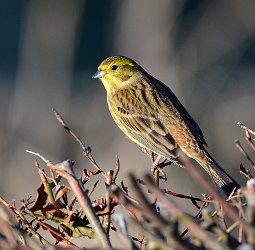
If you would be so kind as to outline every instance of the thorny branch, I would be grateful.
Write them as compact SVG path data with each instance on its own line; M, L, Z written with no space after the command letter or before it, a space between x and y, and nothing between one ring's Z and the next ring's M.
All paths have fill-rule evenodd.
M90 147L86 147L79 137L70 129L60 114L53 108L53 112L55 116L60 123L64 128L68 132L71 134L81 147L83 152L83 154L91 163L96 169L99 172L97 173L102 173L105 177L105 172L103 170L96 162L93 157L91 153L91 151Z
M9 210L17 222L11 219L6 220L6 214L0 209L0 248L17 248L24 245L41 249L39 244L50 245L50 241L41 235L41 229L49 233L58 243L67 244L70 248L74 247L73 237L97 238L103 248L111 249L113 234L127 248L136 249L234 249L245 244L255 245L255 235L254 231L255 221L255 181L253 177L254 173L245 168L242 163L239 163L241 174L249 181L241 189L233 191L226 201L219 193L215 187L202 177L188 159L183 159L183 163L190 175L206 194L199 196L189 195L176 192L160 187L162 178L166 180L166 173L161 169L169 164L166 160L146 152L152 160L154 179L148 174L140 177L134 173L129 175L125 183L129 181L130 186L125 185L122 179L119 186L115 183L121 169L120 160L116 157L115 171L111 170L106 172L97 164L91 153L91 149L83 143L79 137L72 131L58 112L53 110L57 119L66 130L81 146L83 154L94 167L95 171L84 170L78 179L73 170L74 161L68 160L54 164L39 153L27 150L27 152L41 159L50 169L49 174L39 166L39 162L35 159L35 164L41 182L34 197L25 198L21 200L22 205L20 209L0 197L0 204ZM237 124L245 130L245 141L255 151L254 140L255 132L241 123ZM236 141L236 146L255 170L253 161L239 141ZM192 205L194 211L187 214L183 209L180 199L184 202ZM105 191L100 190L100 179L94 180L100 173L104 176ZM68 184L62 183L64 178ZM99 198L91 200L95 195ZM119 206L116 213L115 206ZM33 239L38 239L39 243Z

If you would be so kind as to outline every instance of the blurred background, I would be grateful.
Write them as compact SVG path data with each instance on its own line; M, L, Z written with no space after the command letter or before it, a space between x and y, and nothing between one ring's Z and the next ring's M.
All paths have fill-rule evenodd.
M78 145L64 130L56 120L51 110L54 107L60 112L69 125L93 151L94 156L100 166L106 170L115 168L116 153L120 157L121 169L120 180L133 169L139 175L150 170L150 162L137 146L129 141L113 122L107 108L105 90L99 81L91 78L102 60L111 55L125 55L135 60L151 74L169 86L201 127L209 147L209 151L220 164L239 181L245 181L238 172L240 161L249 166L235 146L234 140L239 139L244 142L244 132L235 124L240 121L255 129L254 105L255 101L255 26L255 1L221 0L207 1L185 0L161 1L146 0L84 1L80 0L42 1L38 0L28 1L3 1L0 10L0 142L0 157L1 163L0 194L9 200L14 199L19 200L34 194L40 182L34 165L34 157L24 152L28 149L38 152L55 163L69 158L76 161L76 172L79 176L84 168L92 169L88 161L84 158ZM173 191L189 194L198 195L202 192L188 175L185 169L172 166L167 169L168 181L163 186Z

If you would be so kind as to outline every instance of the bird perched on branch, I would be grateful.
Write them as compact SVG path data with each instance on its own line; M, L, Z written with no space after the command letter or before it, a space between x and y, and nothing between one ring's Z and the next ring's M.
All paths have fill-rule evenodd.
M107 100L110 112L114 120L120 129L133 141L139 145L176 163L181 152L189 157L195 159L211 177L216 184L228 196L234 188L239 188L239 186L217 163L210 155L205 148L206 143L200 128L174 94L167 86L147 73L144 69L131 59L123 56L112 56L107 58L100 64L96 73L92 78L99 78L105 87L107 94Z

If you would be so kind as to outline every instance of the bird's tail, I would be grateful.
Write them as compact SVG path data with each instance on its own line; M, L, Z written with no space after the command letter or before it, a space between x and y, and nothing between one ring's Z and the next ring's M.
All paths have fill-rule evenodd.
M235 187L237 191L237 189L240 188L240 185L231 177L226 173L224 169L222 169L214 159L206 152L206 155L204 159L202 160L197 160L198 162L205 170L211 177L214 182L223 192L226 196L229 196Z

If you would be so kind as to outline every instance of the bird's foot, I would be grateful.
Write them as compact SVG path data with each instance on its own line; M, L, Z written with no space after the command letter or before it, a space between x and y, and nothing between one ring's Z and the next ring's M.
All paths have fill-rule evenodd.
M163 170L164 165L166 160L161 156L157 156L157 157L153 163L151 167L151 171L154 176L155 171L158 170L160 174L159 178L164 180L165 182L167 179L167 177L164 171ZM161 163L161 161L163 158L164 160Z

